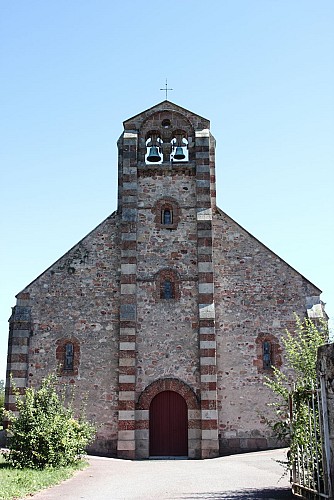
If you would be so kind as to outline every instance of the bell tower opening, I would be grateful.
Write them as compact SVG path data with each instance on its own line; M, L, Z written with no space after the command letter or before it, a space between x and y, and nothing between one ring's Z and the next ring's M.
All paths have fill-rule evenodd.
M141 165L148 165L161 164L170 165L181 162L186 163L193 160L195 154L194 147L195 136L193 124L182 114L174 110L165 110L162 112L154 113L147 118L142 124L139 133L139 143L138 160Z
M146 148L145 163L161 163L163 158L161 153L162 149L162 141L159 135L159 132L153 131L155 132L151 132L147 133L148 137L146 141Z
M179 162L187 162L189 157L188 150L188 142L186 138L184 137L182 132L176 134L176 137L173 138L171 142L172 147L171 160Z

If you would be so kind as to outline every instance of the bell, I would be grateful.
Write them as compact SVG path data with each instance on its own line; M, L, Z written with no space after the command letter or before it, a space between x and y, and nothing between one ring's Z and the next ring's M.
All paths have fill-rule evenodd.
M150 149L149 154L147 157L147 161L152 162L158 162L162 159L161 158L159 154L157 146L151 146Z
M174 156L173 158L177 160L183 160L185 157L183 150L183 147L179 146L177 146L175 152Z

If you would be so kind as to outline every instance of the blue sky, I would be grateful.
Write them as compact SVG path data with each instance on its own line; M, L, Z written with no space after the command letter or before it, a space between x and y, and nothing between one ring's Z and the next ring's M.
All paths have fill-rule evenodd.
M16 294L106 217L116 209L117 165L116 142L122 131L122 121L164 100L163 88L166 76L173 91L168 95L170 100L211 120L211 129L217 141L216 159L218 206L321 289L328 314L334 318L333 233L334 139L334 4L332 0L214 0L207 2L196 0L145 1L69 0L46 1L2 0L0 12L0 147L1 194L0 343L0 379L4 378L9 318Z

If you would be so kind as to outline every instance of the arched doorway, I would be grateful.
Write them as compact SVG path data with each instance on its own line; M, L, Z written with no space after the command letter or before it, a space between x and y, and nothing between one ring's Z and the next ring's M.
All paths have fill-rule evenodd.
M188 456L188 411L186 402L182 396L176 392L167 390L159 393L152 399L149 410L149 452L150 456Z

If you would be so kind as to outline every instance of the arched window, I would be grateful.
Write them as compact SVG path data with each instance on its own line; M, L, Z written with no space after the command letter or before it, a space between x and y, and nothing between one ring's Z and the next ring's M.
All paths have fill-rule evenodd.
M74 347L73 343L67 343L65 344L64 361L64 370L73 370L74 368Z
M180 300L180 279L178 273L171 269L162 269L157 275L157 279L156 286L157 284L156 293L156 300L159 301L171 300L172 301L176 300Z
M164 299L172 299L174 298L173 287L174 289L173 284L170 279L165 279L162 283L161 298Z
M173 222L173 214L172 209L168 208L166 208L162 210L162 221L161 221L163 225L171 225Z
M178 225L180 221L180 208L178 202L174 199L170 197L166 197L158 200L152 208L154 215L154 220L158 227L164 230L172 230L177 229Z
M264 341L262 345L262 349L263 353L262 352L263 364L263 369L267 370L272 368L273 363L272 360L271 343L268 341Z
M59 370L60 375L67 376L74 376L78 375L79 366L80 362L80 344L78 340L74 337L70 337L66 338L62 338L57 340L56 345L56 357L57 363Z
M270 375L274 367L278 369L282 366L282 351L279 342L278 338L272 334L268 332L261 332L257 337L255 341L256 345L256 357L253 363L256 366L259 373L266 373L266 375Z

